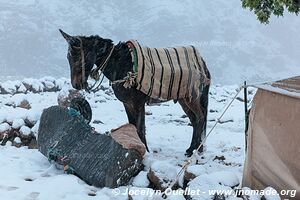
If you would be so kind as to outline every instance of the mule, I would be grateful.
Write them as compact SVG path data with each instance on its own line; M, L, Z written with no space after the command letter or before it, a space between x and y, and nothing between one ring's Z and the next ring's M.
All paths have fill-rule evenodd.
M69 45L68 50L67 58L69 62L71 74L71 83L74 88L79 90L88 88L87 80L94 66L100 67L102 63L107 62L106 66L101 70L105 77L112 82L122 79L127 76L128 72L133 72L133 66L131 54L129 49L125 42L120 42L114 46L112 40L102 38L98 36L71 36L61 30L59 30ZM119 82L112 84L112 88L117 99L123 103L128 119L129 123L134 124L136 127L141 141L145 144L147 151L149 151L146 140L145 113L145 104L153 100L148 96L135 88L126 88ZM203 88L199 88L201 91L201 97L190 99L185 98L177 100L189 119L193 128L193 134L190 146L186 151L186 156L191 156L194 150L200 145L206 134L207 113L209 89L209 84ZM206 76L210 79L210 74L205 64L206 72L207 72ZM203 146L198 151L203 152Z

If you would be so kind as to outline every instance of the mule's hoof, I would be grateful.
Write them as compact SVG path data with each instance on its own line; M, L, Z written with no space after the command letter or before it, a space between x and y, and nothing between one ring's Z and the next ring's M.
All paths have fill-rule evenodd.
M193 153L191 150L191 152L187 150L185 154L185 156L190 157L194 154Z
M193 155L194 150L196 150L196 148L191 148L191 147L187 149L185 155L185 156L190 157ZM202 153L204 149L203 146L203 144L198 151L198 153Z

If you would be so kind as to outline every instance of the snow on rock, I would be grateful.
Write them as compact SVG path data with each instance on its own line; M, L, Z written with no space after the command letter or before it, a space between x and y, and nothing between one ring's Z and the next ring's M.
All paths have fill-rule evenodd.
M18 144L22 143L20 138L18 137L17 136L14 140L14 142Z
M23 84L20 84L18 88L17 86L17 93L26 93L27 89L26 88Z
M51 89L55 87L56 86L55 83L55 79L56 78L52 77L46 76L48 77L44 77L39 80L44 84L47 89Z
M31 129L31 131L34 135L36 138L38 135L38 130L40 122L40 121L39 119Z
M155 161L151 166L150 170L148 174L148 177L151 183L152 184L153 184L155 188L160 190L163 191L169 187L170 187L173 182L175 181L177 174L177 168L172 165L167 161Z
M42 83L36 79L28 78L26 79L25 80L24 78L23 83L27 90L37 93L35 92L41 92L43 91L43 87L44 87Z
M132 185L136 187L148 187L150 182L149 181L147 177L148 172L142 171L133 179Z
M0 125L0 133L2 133L10 130L11 128L11 126L7 123L6 122L1 124Z
M0 94L14 94L31 92L35 93L44 92L53 92L58 91L67 84L70 87L69 79L64 78L58 79L56 79L52 77L44 77L40 79L27 78L22 81L8 81L1 83L0 84Z
M28 100L27 99L23 99L17 106L18 107L23 108L28 110L31 109L31 106Z
M186 183L192 180L198 176L199 176L206 173L206 170L204 166L202 165L192 165L188 167L184 174L184 180Z
M41 114L40 110L36 111L38 110L33 110L35 111L28 112L26 117L25 122L30 123L32 125L34 125L40 118Z
M18 129L24 125L25 125L25 123L23 119L15 119L14 121L13 119L12 128L17 129Z
M233 187L239 185L239 179L237 175L235 173L227 171L218 171L220 172L216 172L209 174L211 179L213 179L220 184L224 185L225 186Z
M191 195L195 200L197 199L202 200L207 199L211 199L214 195L220 191L224 191L228 192L225 196L227 197L232 196L236 195L235 194L232 188L233 186L237 186L239 184L239 180L237 176L234 173L225 171L218 171L220 172L215 172L208 174L204 174L197 177L190 182L188 183L188 187L192 190L199 190L202 192L201 195Z
M1 83L1 91L2 89L1 93L7 94L11 94L16 93L17 89L16 84L18 83L15 81L6 81L8 82Z
M20 133L25 136L29 136L31 132L31 129L30 128L26 126L22 126L20 129Z

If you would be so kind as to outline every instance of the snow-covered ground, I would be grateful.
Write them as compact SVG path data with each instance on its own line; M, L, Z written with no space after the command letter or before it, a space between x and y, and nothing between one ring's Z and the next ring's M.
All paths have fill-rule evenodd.
M122 194L129 187L121 187L113 190L108 188L101 189L90 186L75 176L65 174L49 163L47 159L38 150L25 147L17 148L9 143L5 146L0 146L0 189L1 199L10 200L32 200L36 199L43 200L62 199L66 200L99 199L128 199L127 195ZM190 195L195 199L211 199L207 190L222 189L227 189L231 190L231 186L238 185L242 177L244 158L244 103L236 99L222 120L227 123L220 124L213 130L206 143L206 151L200 156L196 156L188 170L198 176L188 184L188 188L202 190L200 195ZM145 168L138 176L134 178L130 187L132 191L154 191L150 189L146 189L149 183L147 176L150 167L160 169L164 175L174 177L180 169L180 166L188 159L183 155L191 142L192 128L179 105L172 102L168 102L157 106L147 106L146 124L148 145L151 153L147 153L144 160ZM8 95L0 95L0 124L5 121L16 121L30 117L38 120L43 109L53 105L57 105L57 97L60 92L43 92L35 93ZM90 123L100 132L108 131L121 125L127 123L127 117L121 102L116 99L113 95L103 91L85 95L93 109L93 120L100 120L103 124ZM210 91L208 122L208 132L225 107L236 93L238 86L221 86L213 85ZM4 105L14 102L16 106L21 99L25 99L32 105L30 110ZM160 199L161 195L141 195L137 194L132 199ZM183 195L169 195L168 199L184 199ZM254 91L251 92L250 98L254 96ZM31 132L36 133L36 126ZM70 87L65 84L64 89ZM233 196L228 199L235 199Z

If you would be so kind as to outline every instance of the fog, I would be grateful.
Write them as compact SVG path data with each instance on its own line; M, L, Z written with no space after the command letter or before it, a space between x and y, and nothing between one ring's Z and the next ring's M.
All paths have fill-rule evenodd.
M257 82L282 78L299 74L300 60L300 33L300 17L286 13L284 18L272 17L269 25L263 25L259 23L253 13L242 8L240 0L214 0L210 1L202 0L197 1L161 0L142 1L132 0L114 1L94 0L87 1L73 0L0 0L0 82L4 80L28 77L41 77L45 76L64 77L69 77L69 67L66 57L67 45L58 31L59 27L71 35L98 35L105 38L110 38L115 42L135 39L146 46L155 47L172 46L193 44L198 48L206 61L212 75L214 83L227 84L239 84L244 80L251 82Z

